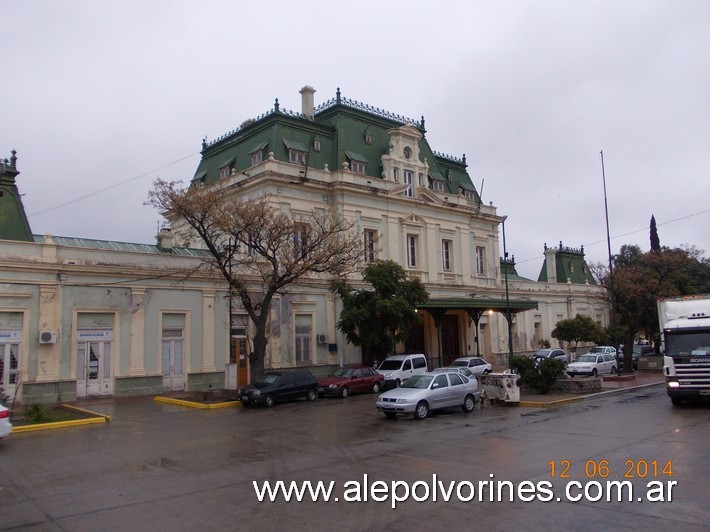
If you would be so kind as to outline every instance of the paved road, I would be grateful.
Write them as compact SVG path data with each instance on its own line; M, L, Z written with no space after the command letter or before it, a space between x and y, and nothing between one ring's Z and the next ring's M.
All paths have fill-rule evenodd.
M614 529L707 530L710 513L705 497L710 473L710 461L706 459L710 437L710 407L673 409L661 385L549 409L487 405L468 415L454 410L420 422L408 419L389 421L374 410L374 395L279 405L272 409L195 410L143 400L126 401L114 409L114 421L107 424L14 435L0 444L0 529L93 531L98 530L368 530L385 527L389 530L457 529L596 530ZM484 488L484 501L454 502L409 500L392 509L392 501L344 502L345 491L366 474L370 487L375 480L432 483L433 474L447 487L450 482L500 480L537 483L550 482L556 496L549 502L493 502ZM591 469L608 464L610 477L627 472L626 461L673 462L673 477L659 473L656 480L675 481L671 502L578 502L556 501L569 480L586 481L584 465ZM253 481L334 481L339 502L257 502ZM551 478L550 460L559 474L569 459L571 479ZM634 496L641 494L652 475L633 481ZM418 486L418 496L425 495L423 484ZM461 496L471 495L463 483Z

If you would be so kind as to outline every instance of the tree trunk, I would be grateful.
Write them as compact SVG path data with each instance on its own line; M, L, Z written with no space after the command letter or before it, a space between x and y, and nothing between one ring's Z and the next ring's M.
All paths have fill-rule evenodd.
M633 373L632 356L634 339L635 337L635 331L634 333L626 334L624 337L623 364L622 371L625 374L629 374Z
M266 332L266 327L268 319L268 311L262 309L262 313L257 318L254 322L255 326L254 347L253 352L249 354L250 368L250 379L252 382L262 376L264 372L265 355L268 342L268 338Z

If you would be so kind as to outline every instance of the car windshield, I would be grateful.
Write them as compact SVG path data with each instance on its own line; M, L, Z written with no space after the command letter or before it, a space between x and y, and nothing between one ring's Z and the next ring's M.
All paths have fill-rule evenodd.
M429 375L414 375L406 380L401 387L406 388L427 389L433 378L433 377Z
M596 354L597 353L602 354L605 352L605 348L601 347L594 347L589 351L590 355L592 353Z
M468 366L468 362L467 360L459 359L458 360L454 360L452 363L452 366L459 366L466 367Z
M578 362L596 362L596 355L586 354L588 355L583 355L579 357Z
M351 377L353 373L353 369L341 367L341 368L336 369L332 374L332 376L337 377Z
M261 377L254 382L254 385L266 385L273 384L279 379L280 375L276 373L266 373Z
M536 357L548 357L551 352L550 350L544 349L543 350L539 350L534 353L533 356Z
M378 370L396 370L401 368L402 362L401 360L384 360L378 368Z

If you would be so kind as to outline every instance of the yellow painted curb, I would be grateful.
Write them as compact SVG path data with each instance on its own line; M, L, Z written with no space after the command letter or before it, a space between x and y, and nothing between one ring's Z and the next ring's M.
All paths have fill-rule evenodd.
M50 429L54 429L92 424L104 423L108 421L105 416L94 418L68 421L33 424L29 425L13 426L13 433L29 432Z
M520 401L518 406L525 407L537 407L546 408L564 404L572 403L582 401L585 397L573 397L569 398L551 401L546 401L542 402L538 401Z
M241 404L239 401L232 401L219 403L207 404L184 400L159 396L157 396L152 399L156 402L171 404L193 408L202 409L212 409L233 407Z

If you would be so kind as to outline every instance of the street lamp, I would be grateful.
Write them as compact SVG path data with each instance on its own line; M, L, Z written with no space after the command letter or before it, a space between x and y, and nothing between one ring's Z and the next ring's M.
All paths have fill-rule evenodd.
M508 337L509 357L508 362L510 367L513 357L512 324L509 296L508 277L508 269L507 265L508 255L506 247L505 226L505 221L507 220L507 216L502 216L502 223L503 244L504 258L504 272L505 286L506 308L506 318L508 326Z
M615 301L613 275L613 268L611 248L607 199L607 198L603 153L603 149L600 153L603 183L606 224L606 229L608 253L609 272L610 284L611 314L611 318L610 322L611 327L612 343L616 351L616 355L617 359L616 363L617 367L617 375L621 375L621 364L619 360L618 345L616 333L616 322ZM623 355L621 359L623 362Z

